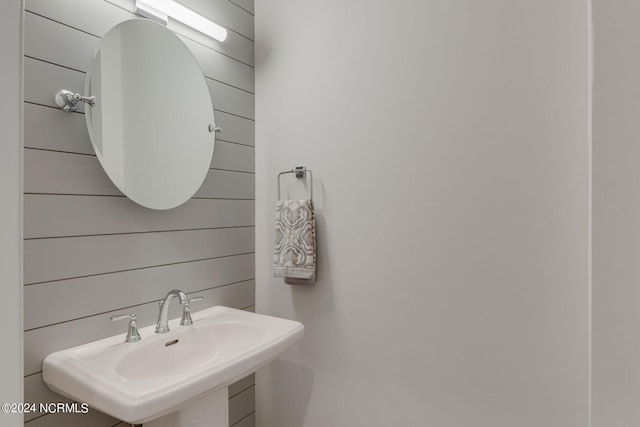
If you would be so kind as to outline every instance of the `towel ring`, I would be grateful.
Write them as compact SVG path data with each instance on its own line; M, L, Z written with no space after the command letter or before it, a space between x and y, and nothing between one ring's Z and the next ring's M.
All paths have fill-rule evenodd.
M313 186L312 171L304 166L296 166L294 169L286 171L280 172L278 175L278 200L282 199L281 198L280 183L280 177L285 174L294 173L297 179L306 178L306 173L309 172L310 196L310 200L313 201Z

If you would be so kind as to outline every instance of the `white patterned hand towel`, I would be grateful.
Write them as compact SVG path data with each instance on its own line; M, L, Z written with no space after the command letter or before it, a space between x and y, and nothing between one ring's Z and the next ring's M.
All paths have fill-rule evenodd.
M315 282L316 259L316 243L315 220L312 200L278 200L276 207L275 237L274 256L274 277L285 277L285 282L289 284L309 284Z

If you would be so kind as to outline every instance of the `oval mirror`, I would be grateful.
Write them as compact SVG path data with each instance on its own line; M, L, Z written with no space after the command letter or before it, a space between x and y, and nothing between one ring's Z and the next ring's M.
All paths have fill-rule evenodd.
M145 19L133 19L118 24L105 35L93 55L85 80L85 95L97 97L94 106L85 108L85 115L90 138L100 163L114 184L130 199L143 206L154 209L169 209L181 205L193 196L206 178L212 160L215 138L215 124L213 106L207 84L198 63L184 43L172 32L161 25Z

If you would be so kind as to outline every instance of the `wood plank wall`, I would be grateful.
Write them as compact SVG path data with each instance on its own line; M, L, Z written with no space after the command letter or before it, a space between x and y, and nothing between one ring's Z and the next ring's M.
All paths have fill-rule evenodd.
M57 402L66 400L49 390L41 380L41 363L47 353L124 332L127 324L109 322L110 315L135 312L142 327L156 322L157 302L172 288L180 288L192 296L203 295L202 308L220 304L250 310L254 307L254 123L253 0L191 0L182 2L228 28L230 34L224 43L199 39L189 32L174 29L196 57L203 69L214 103L216 120L223 130L217 141L209 176L195 197L184 205L170 211L153 211L136 205L121 194L104 173L95 156L82 112L66 113L54 108L53 95L60 87L82 93L89 56L102 37L114 25L135 15L105 0L25 0L25 85L24 212L24 306L25 402ZM124 423L93 410L86 415L54 414L27 414L24 423L30 427L116 426ZM234 427L254 427L254 379L251 375L230 387L230 421ZM180 315L176 304L171 317Z

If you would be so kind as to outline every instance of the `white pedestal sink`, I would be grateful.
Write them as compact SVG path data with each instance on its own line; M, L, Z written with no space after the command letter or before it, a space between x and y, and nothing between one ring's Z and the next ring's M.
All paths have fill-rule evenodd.
M143 424L147 427L228 427L227 387L275 358L303 335L304 327L299 322L218 306L193 313L194 324L190 326L179 326L179 319L169 321L170 333L155 334L155 325L140 329L143 339L135 343L125 343L123 334L50 354L43 362L43 380L53 391L72 399L87 403L92 407L130 424Z

